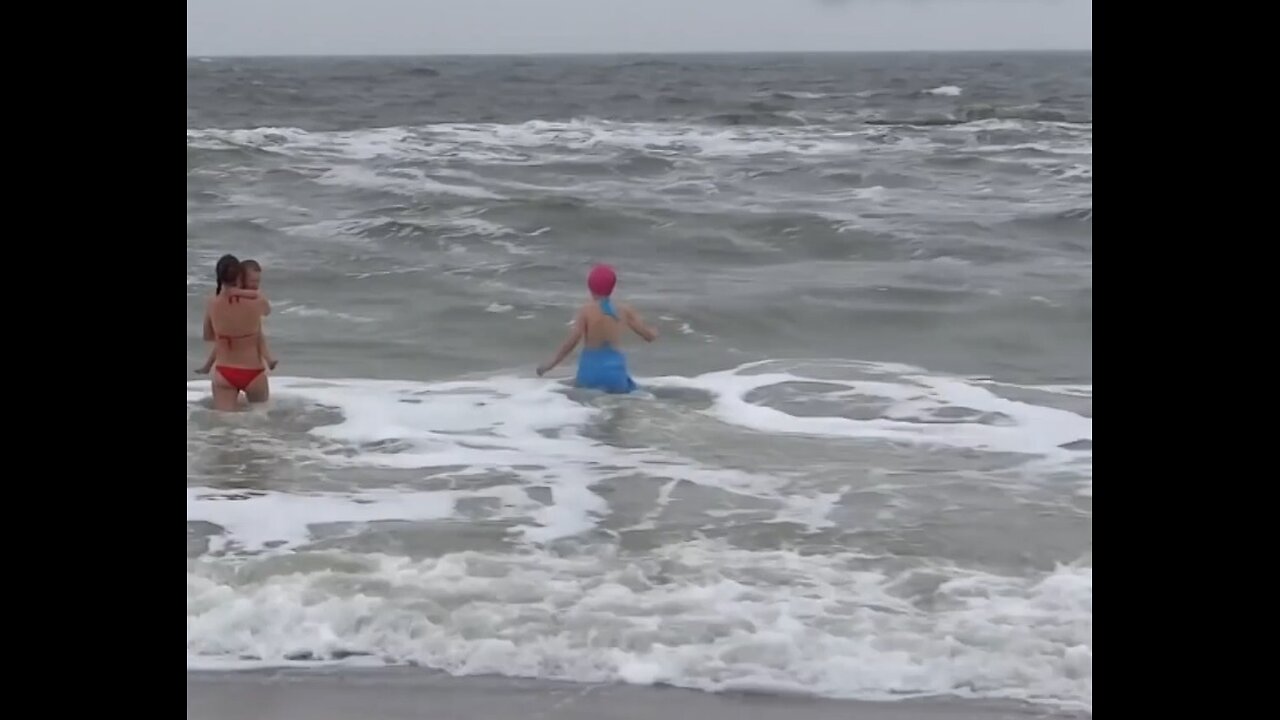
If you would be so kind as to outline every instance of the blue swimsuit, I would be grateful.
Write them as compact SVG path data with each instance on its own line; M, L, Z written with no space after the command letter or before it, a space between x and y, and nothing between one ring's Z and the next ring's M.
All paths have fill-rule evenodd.
M625 355L609 343L597 348L583 348L580 354L575 384L579 387L601 390L610 393L629 393L638 387L629 375ZM601 311L612 318L619 319L608 297L599 299Z

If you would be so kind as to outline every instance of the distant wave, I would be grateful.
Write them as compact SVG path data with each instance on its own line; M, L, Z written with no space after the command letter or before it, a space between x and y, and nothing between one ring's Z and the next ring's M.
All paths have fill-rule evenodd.
M867 125L883 126L952 126L992 119L1017 120L1040 122L1065 122L1081 124L1092 124L1092 116L1077 115L1027 106L1008 107L978 106L962 107L956 112L931 115L896 117L871 117L864 120Z
M803 120L788 114L776 112L733 112L716 114L705 117L704 121L714 124L725 125L798 126L807 124Z

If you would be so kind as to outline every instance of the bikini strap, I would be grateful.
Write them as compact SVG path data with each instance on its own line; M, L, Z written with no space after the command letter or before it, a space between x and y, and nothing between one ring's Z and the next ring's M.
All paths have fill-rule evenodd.
M237 336L223 335L218 335L217 339L226 341L228 348L230 348L232 344L232 340L245 339L256 336L259 333L250 333Z
M604 314L616 320L620 319L615 310L609 297L603 297L599 299L599 307Z

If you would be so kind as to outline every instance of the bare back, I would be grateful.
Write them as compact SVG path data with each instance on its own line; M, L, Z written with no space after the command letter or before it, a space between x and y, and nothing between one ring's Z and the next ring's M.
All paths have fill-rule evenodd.
M265 313L265 303L262 299L238 297L224 293L213 297L208 302L206 312L215 335L215 362L219 365L243 368L262 368L263 364L259 348L259 338L262 328L262 318Z
M585 347L592 348L597 348L609 345L616 347L620 345L622 331L625 326L623 322L604 313L597 301L584 304L580 311L580 316L584 324L583 341ZM618 310L620 315L626 310L619 306Z
M608 346L618 347L627 327L647 342L652 342L657 336L657 332L648 326L632 306L622 303L613 304L613 309L617 316L611 316L604 311L601 300L597 299L584 304L579 310L576 322L582 334L582 341L585 348L592 349Z

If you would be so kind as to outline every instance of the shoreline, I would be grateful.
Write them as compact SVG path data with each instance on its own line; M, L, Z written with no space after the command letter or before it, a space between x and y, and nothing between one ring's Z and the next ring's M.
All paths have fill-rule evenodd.
M1064 711L1022 702L955 698L906 699L899 701L840 700L796 695L770 695L744 692L714 693L663 686L577 683L492 676L454 677L443 673L407 668L371 670L335 669L302 670L187 671L187 720L505 720L671 720L685 717L706 720L1026 720L1045 718L1090 718L1092 713Z

